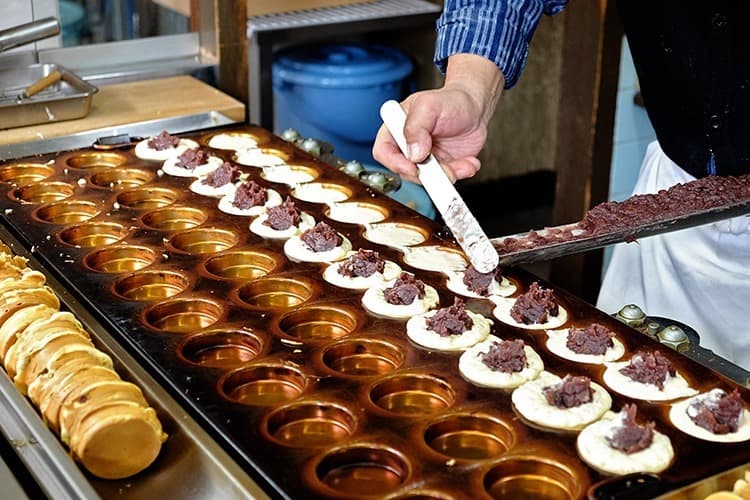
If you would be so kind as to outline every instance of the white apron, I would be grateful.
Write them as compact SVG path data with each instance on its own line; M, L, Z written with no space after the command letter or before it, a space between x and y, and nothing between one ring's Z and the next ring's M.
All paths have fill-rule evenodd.
M692 327L699 333L701 346L749 370L750 367L750 215L667 234L645 238L636 242L616 245L600 291L597 307L608 313L615 312L624 305L632 303L639 305L649 315L667 317L684 323ZM680 168L666 156L657 142L652 142L648 147L633 194L654 193L675 184L696 179Z

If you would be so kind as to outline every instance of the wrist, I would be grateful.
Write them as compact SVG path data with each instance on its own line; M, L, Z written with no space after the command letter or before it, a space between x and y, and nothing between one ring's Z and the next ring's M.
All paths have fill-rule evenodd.
M456 54L449 57L446 73L444 88L463 92L469 97L485 124L490 120L503 89L505 81L503 74L493 62L483 57L471 54Z

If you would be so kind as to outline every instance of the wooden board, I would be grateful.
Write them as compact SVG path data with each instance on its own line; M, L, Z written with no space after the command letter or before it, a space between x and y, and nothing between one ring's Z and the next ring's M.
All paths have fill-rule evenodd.
M0 143L10 144L63 136L100 128L155 119L187 115L210 111L218 111L235 120L244 121L245 113L245 104L190 76L171 77L99 86L99 91L93 98L91 110L87 116L81 119L35 125L0 131Z

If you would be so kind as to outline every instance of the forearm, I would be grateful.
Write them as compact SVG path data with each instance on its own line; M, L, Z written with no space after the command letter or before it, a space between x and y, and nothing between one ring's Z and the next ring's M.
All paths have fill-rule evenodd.
M482 120L486 124L492 116L505 84L505 78L495 63L481 56L470 54L455 54L449 57L446 72L444 87L450 89L460 89L468 94L481 114Z

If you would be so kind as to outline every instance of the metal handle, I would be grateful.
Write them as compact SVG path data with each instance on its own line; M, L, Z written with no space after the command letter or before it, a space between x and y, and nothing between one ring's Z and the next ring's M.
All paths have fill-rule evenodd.
M23 98L27 98L33 96L41 91L57 82L62 79L62 74L57 69L49 74L33 83L25 89L22 95Z
M60 33L60 24L57 18L49 17L40 20L34 21L1 31L0 32L0 52L8 50L12 48L56 35Z

